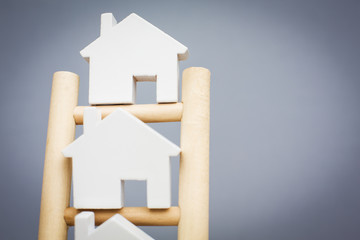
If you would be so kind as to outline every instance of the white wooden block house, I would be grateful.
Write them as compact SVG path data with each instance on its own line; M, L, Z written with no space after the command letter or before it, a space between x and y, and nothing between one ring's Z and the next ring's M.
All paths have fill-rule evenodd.
M73 171L73 189L74 207L84 209L114 209L123 207L124 203L124 199L123 186L124 180L147 180L147 206L150 208L169 208L171 204L171 197L170 156L177 156L181 149L144 123L126 111L119 108L102 120L100 112L94 107L85 108L84 117L84 134L78 138L63 150L64 157L72 157Z
M75 217L75 240L155 240L125 218L119 214L116 214L105 222L96 228L95 227L95 220L93 212L82 212Z
M79 52L90 64L89 81L89 102L91 105L108 104L135 104L136 82L141 81L156 81L156 98L158 103L173 102L178 102L178 96L179 74L178 65L179 61L184 60L188 57L188 49L170 36L137 15L132 13L118 24L112 13L106 13L101 15L101 36Z

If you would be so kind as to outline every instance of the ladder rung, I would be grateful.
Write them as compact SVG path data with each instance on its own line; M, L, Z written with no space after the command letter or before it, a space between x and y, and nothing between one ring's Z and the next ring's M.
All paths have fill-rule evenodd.
M95 225L100 225L115 214L120 214L126 218L134 224L140 226L177 226L180 218L180 211L179 207L171 207L168 209L150 209L146 207L125 207L121 209L93 209L89 210L83 209L79 210L71 207L65 209L64 218L68 226L74 226L75 216L83 211L93 211L95 214Z
M118 105L96 106L96 107L101 110L102 114L102 118L104 118L113 112L116 108L121 108L128 111L141 120L148 123L155 122L172 122L181 121L182 114L183 108L183 103L170 103L168 104L148 104L126 105ZM77 106L74 110L74 118L77 125L83 125L83 119L84 109L90 106Z

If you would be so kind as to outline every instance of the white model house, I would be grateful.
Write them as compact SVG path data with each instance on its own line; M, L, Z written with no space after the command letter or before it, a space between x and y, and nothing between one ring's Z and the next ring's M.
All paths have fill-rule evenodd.
M135 103L136 81L156 81L156 86L157 102L161 103L178 101L178 87L179 83L178 62L187 58L189 49L162 31L134 13L117 23L112 13L106 13L101 15L101 33L99 37L80 52L83 58L88 61L90 65L89 82L89 103L93 105L104 104L131 104Z
M124 196L123 189L124 180L147 180L147 206L150 208L169 208L171 204L170 161L169 157L178 155L180 151L179 147L172 143L147 125L126 111L119 108L102 120L100 112L94 107L85 108L84 117L84 134L78 138L63 150L64 157L72 157L73 171L73 196L75 208L90 209L100 208L105 209L114 209L123 207Z
M83 212L75 216L75 240L155 240L125 218L119 214L116 214L105 222L96 228L95 227L95 220L93 212Z

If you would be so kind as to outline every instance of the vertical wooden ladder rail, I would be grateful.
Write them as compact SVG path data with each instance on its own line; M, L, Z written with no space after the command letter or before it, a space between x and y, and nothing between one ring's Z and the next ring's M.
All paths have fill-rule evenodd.
M210 73L207 69L201 68L188 68L183 72L182 91L183 113L181 121L181 151L179 177L179 196L180 218L178 229L178 240L204 240L208 239L209 211L209 161L210 105Z
M64 209L69 206L71 186L71 173L72 167L71 160L64 157L61 152L64 148L74 140L76 123L73 118L73 109L78 105L79 76L70 72L56 72L53 77L50 105L48 127L45 156L42 192L40 212L39 233L38 238L42 240L62 240L67 238L67 226L63 218Z
M178 240L208 240L209 210L209 131L210 109L210 72L204 68L193 68L184 69L182 88L182 103L168 104L125 105L109 106L100 106L104 118L119 106L130 112L144 122L162 122L181 121L181 148L179 176L179 207L172 207L168 209L149 209L145 207L127 207L117 210L90 210L95 212L95 221L97 226L116 213L120 213L136 225L161 226L178 225ZM75 215L82 211L69 207L71 184L71 159L64 158L61 153L62 149L75 139L75 124L82 125L84 106L77 106L79 79L78 75L68 72L58 72L54 73L50 108L48 132L44 168L43 185L41 203L39 231L39 240L66 240L68 226L73 226Z

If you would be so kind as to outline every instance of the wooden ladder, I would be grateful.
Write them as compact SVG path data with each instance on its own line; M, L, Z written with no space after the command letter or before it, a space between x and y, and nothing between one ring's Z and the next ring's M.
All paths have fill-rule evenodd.
M170 122L181 121L181 149L179 173L179 206L174 206L168 209L149 209L145 207L124 207L120 209L89 210L95 212L96 225L101 224L115 214L119 213L136 225L145 226L178 226L178 240L208 240L209 224L209 133L210 111L210 71L204 68L193 67L184 70L182 86L182 103L158 104L118 105L98 106L104 118L117 108L122 108L128 111L144 122ZM68 227L74 225L75 216L82 211L69 206L70 204L72 167L71 159L63 157L61 151L75 139L75 126L83 124L83 115L85 106L78 106L79 76L70 72L56 72L53 77L44 167L38 240L66 240Z

